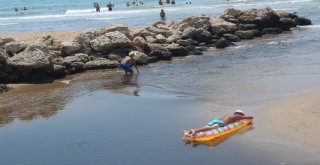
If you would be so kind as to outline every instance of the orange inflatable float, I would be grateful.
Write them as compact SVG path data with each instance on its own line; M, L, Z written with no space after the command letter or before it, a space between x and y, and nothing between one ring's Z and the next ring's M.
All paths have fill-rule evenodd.
M233 123L226 125L226 126L204 132L197 133L195 136L185 137L183 137L183 140L189 142L200 142L212 140L219 137L226 135L241 129L248 125L252 123L252 119L244 119L237 122Z

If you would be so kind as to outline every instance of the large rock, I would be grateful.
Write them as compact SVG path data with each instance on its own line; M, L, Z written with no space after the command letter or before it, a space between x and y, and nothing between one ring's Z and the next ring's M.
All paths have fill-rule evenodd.
M27 48L26 47L25 51L32 51L39 50L43 52L48 55L50 54L50 52L48 48L45 44L41 43L33 43L29 44Z
M260 26L263 27L275 27L279 25L279 24L280 17L279 16L275 11L268 7L267 7L263 9L260 9L257 13L257 18L260 19Z
M158 41L152 36L147 36L145 37L147 42L152 43L156 43Z
M126 35L128 37L126 38L131 38L131 36L129 32L129 28L127 26L120 24L114 24L109 26L108 26L99 30L95 31L95 35L97 36L101 36L101 35L111 32L115 32L117 31L122 33Z
M66 73L66 67L62 65L53 65L52 74L57 77L64 77Z
M13 42L6 43L4 46L5 50L8 55L13 56L13 55L18 53L24 50L27 46L28 45L22 42L17 41L13 41Z
M224 11L224 15L229 15L235 17L233 18L238 18L241 14L242 13L241 10L237 10L233 8L229 8Z
M161 34L156 35L156 38L155 38L157 42L158 43L162 44L166 42L166 38Z
M64 56L70 55L76 53L81 49L81 45L79 43L75 42L63 42L62 45L62 50L61 54Z
M302 26L307 25L311 25L312 24L311 20L306 18L300 17L298 18L295 19L295 20L297 24L298 25Z
M232 33L237 30L237 25L233 23L225 21L225 20L219 17L215 17L210 20L210 21L212 29L211 28L212 32L212 33L217 34Z
M157 57L158 60L171 60L172 58L172 53L166 49L162 48L160 48L152 50L149 54L150 57Z
M253 39L254 37L254 32L251 30L239 30L235 32L235 35L239 36L241 39Z
M114 68L118 67L118 62L119 61L106 59L102 58L98 58L100 59L95 59L91 61L89 61L86 63L85 64L85 68L89 70L90 69L103 69Z
M6 63L6 62L8 58L7 54L4 52L0 51L0 64L2 64ZM0 67L0 69L1 69L1 68Z
M72 41L77 43L80 44L80 49L76 52L87 54L91 54L92 52L90 45L90 41L94 39L95 38L96 38L93 33L89 31L89 32L78 34L80 35L76 36L74 40Z
M236 35L232 34L223 34L223 38L224 37L229 40L233 42L238 42L242 40Z
M146 38L144 37L148 36L152 36L155 37L156 35L156 34L149 31L143 28L136 28L134 29L130 29L130 35L134 38L139 36L142 37Z
M52 51L56 51L61 52L62 46L62 41L61 41L50 35L45 35L41 37L37 40L38 43L42 43L46 45L47 47L48 45L48 49Z
M206 30L209 30L210 26L211 26L210 19L208 16L192 16L190 17L184 18L181 22L177 23L172 26L173 29L181 31L184 31L186 28L191 27L196 28L194 29L202 28Z
M140 48L145 52L150 52L150 49L147 42L143 37L137 36L137 38L136 36L132 42L133 46Z
M223 37L217 40L215 46L216 44L216 48L223 48L228 47L231 43L231 42Z
M82 53L77 53L79 54L75 54L74 56L68 56L64 58L64 64L67 66L71 65L72 63L79 62L85 63L93 59L91 57L87 55Z
M172 31L164 29L157 28L152 26L148 27L147 26L146 30L157 35L160 34L166 37L168 37L172 35L173 35Z
M280 21L279 19L281 29L287 31L288 29L289 31L291 27L296 27L297 25L297 24L293 19L289 18L280 18Z
M166 49L168 49L172 54L172 56L187 56L189 53L187 49L182 46L181 46L178 44L171 44L167 46L166 45Z
M52 64L50 56L39 50L36 50L32 51L24 51L12 57L7 60L7 64L9 67L21 69L39 69L43 70L48 71L52 68Z
M257 27L257 25L255 24L238 24L238 30L247 30L256 29Z
M182 39L181 35L173 35L171 36L166 39L166 43L171 44L171 43L175 43L179 40Z
M131 47L132 45L131 41L127 38L125 34L124 34L120 32L117 31L113 32L107 33L99 37L98 37L90 42L91 46L92 49L98 52L107 52L115 48L124 48Z
M264 34L278 34L282 33L282 30L279 28L264 28L262 32Z
M260 21L256 19L256 15L248 13L245 13L238 17L238 21L243 24L258 24L259 22Z
M7 43L15 41L13 38L7 37L9 38L0 38L0 46L2 46L6 44Z
M164 27L160 25L165 25L167 24L163 21L158 21L154 23L153 22L152 26L158 28Z

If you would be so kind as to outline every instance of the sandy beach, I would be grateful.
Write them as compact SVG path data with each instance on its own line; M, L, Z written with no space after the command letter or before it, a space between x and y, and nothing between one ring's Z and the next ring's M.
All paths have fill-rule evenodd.
M81 33L88 31L89 30L65 30L63 31L57 31L39 32L27 32L23 33L5 34L0 34L0 38L7 38L9 37L19 41L26 42L33 42L42 37L43 36L50 35L59 40L68 42L72 41L75 37Z
M262 121L264 126L270 131L275 133L286 139L289 139L307 146L314 147L320 149L320 141L319 143L320 135L320 129L317 128L319 123L320 115L320 91L312 91L289 98L284 99L269 106L263 109L259 117Z

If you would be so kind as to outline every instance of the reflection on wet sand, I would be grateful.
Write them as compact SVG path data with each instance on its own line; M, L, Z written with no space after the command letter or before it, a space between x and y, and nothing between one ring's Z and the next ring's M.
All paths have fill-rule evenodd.
M109 82L105 84L105 88L114 92L131 96L139 96L140 88L139 84L138 83L138 74L133 74L135 75L121 75L112 81L109 81Z
M31 120L38 117L38 116L42 117L47 118L56 114L59 109L63 108L68 101L69 95L68 95L70 88L66 87L66 85L58 82L50 84L32 85L27 85L23 87L20 87L7 93L0 94L0 127L11 122L16 118L23 120Z
M34 85L30 84L20 86L9 92L0 94L0 127L12 122L16 119L25 120L27 121L35 119L39 117L47 118L52 117L75 97L80 96L89 92L105 88L114 92L121 93L128 95L139 96L140 88L138 81L138 75L126 76L113 71L106 71L103 70L99 71L90 71L83 73L74 75L64 79L58 80L49 84L38 84Z
M250 131L254 129L253 125L251 125L253 124L249 125L237 131L233 132L230 133L220 137L216 138L212 140L199 142L188 142L184 143L187 145L191 145L193 147L199 147L197 146L201 145L209 147L215 147L222 143L233 136L237 134L242 134L248 131Z

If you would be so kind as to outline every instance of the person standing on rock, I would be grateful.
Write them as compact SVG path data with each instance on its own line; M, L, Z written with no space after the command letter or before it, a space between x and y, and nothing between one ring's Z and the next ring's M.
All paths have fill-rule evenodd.
M124 57L121 61L119 65L119 68L121 68L125 71L125 75L126 74L130 73L128 74L132 75L134 71L133 70L131 67L134 66L136 69L139 75L140 72L137 67L136 64L136 62L134 58L133 59L134 55L135 54L129 54L129 55Z
M166 15L163 9L161 9L160 16L161 20L165 20L166 16Z

